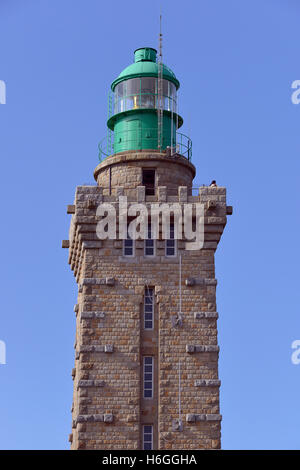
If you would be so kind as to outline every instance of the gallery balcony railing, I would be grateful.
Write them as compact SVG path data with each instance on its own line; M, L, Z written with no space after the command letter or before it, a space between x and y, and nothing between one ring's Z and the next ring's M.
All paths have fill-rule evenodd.
M123 152L130 150L143 150L147 149L151 150L158 149L158 141L157 128L142 128L144 129L130 130L115 133L111 131L108 131L106 136L101 140L98 146L99 152L99 161L101 162L107 157L116 153ZM179 132L176 132L176 144L174 138L174 146L170 150L171 154L179 154L184 157L189 161L191 161L192 155L192 140L187 136ZM163 151L167 151L167 146L164 141Z

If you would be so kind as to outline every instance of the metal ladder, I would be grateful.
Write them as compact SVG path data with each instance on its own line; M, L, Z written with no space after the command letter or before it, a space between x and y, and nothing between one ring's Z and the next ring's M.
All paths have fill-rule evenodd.
M108 129L107 136L107 154L110 155L112 154L114 150L113 139L113 131L110 129ZM108 98L108 120L113 114L113 95L111 91L109 91Z

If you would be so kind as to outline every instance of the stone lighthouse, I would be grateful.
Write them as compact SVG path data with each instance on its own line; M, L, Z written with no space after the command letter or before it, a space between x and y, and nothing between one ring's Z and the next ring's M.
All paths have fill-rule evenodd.
M75 364L72 374L74 385L72 412L72 432L69 437L72 449L145 449L218 449L221 445L221 417L219 405L219 391L216 286L214 255L232 207L226 205L226 189L215 184L193 188L196 167L191 163L192 151L191 140L178 132L184 120L178 113L177 94L180 84L172 70L162 63L155 49L145 47L135 50L134 61L111 84L107 135L100 145L100 162L94 171L95 185L77 187L73 205L68 206L68 213L72 214L69 239L63 241L63 247L69 248L69 261L78 285L78 299L74 308L76 317ZM197 206L201 207L202 242L189 250L186 217L176 216L188 206L192 227L197 227ZM140 237L134 237L130 227L134 220L133 206L138 206L146 221L146 228ZM103 234L101 222L106 216L114 230ZM169 208L168 229L164 230L162 213ZM126 202L126 211L120 209L120 201ZM157 216L154 225L153 210Z

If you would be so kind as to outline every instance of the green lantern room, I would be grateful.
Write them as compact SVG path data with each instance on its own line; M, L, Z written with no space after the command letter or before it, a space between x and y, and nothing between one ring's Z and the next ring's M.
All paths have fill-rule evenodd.
M178 113L177 94L180 84L172 70L165 65L157 63L157 50L145 47L135 50L134 54L135 62L124 69L111 85L111 91L109 95L108 116L108 132L106 138L99 144L100 160L110 155L132 150L158 150L162 152L167 151L171 154L178 153L191 160L191 142L189 138L177 131L183 125L183 119Z

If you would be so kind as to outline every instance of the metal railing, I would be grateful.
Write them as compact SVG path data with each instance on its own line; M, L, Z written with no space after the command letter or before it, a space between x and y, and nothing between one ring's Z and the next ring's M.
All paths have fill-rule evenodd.
M114 133L112 131L103 138L98 145L99 155L99 160L100 162L109 156L124 151L133 149L135 150L158 149L158 135L157 128L142 128L144 129L132 130L127 130L122 132ZM182 133L176 131L176 143L173 148L170 148L170 155L179 154L184 157L190 162L192 158L192 141L189 137ZM167 151L166 147L163 151Z

